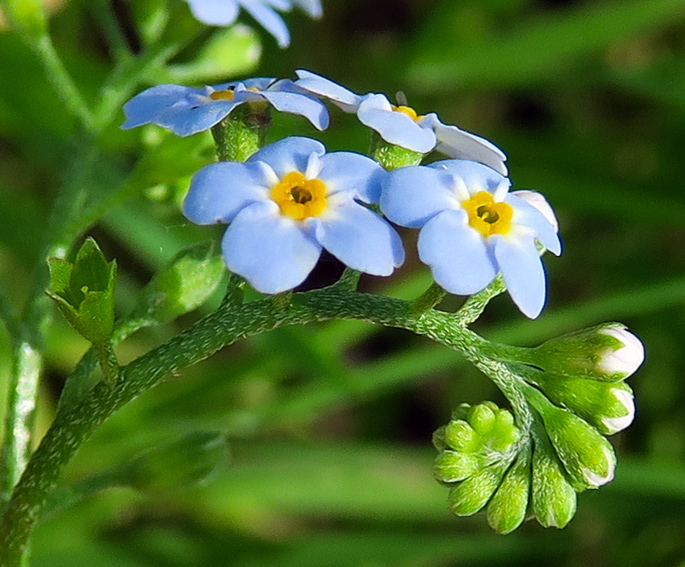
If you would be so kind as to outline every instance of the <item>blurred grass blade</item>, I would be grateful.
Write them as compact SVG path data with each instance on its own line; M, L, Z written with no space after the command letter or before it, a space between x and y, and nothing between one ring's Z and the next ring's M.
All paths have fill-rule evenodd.
M547 82L579 56L599 50L619 41L650 30L663 24L685 18L685 0L615 0L611 2L589 3L580 8L553 16L543 17L529 24L522 25L506 36L485 35L480 42L473 42L467 47L455 52L447 47L451 44L447 29L433 29L433 44L430 50L418 54L408 72L408 79L424 89L449 90L480 86L500 87L522 85L537 81ZM435 49L436 45L443 45L446 49Z

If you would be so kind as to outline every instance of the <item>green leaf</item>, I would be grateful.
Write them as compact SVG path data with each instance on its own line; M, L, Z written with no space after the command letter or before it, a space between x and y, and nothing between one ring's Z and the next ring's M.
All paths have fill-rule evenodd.
M0 0L0 6L13 27L19 32L35 41L45 35L46 29L46 19L42 0Z
M209 82L222 79L227 76L235 76L247 73L255 69L261 56L261 47L257 34L248 27L241 25L236 25L223 29L217 30L210 40L205 43L197 56L193 58L192 62L168 66L169 79L173 82L182 84L186 83Z
M206 242L189 246L179 251L166 268L156 274L143 292L136 312L162 323L170 321L185 313L192 311L201 305L210 297L225 278L227 272L222 257L217 252L213 242Z
M80 481L73 485L59 489L52 494L43 509L43 517L65 509L98 492L113 487L129 487L143 492L166 491L179 487L186 487L207 483L217 472L225 469L228 463L228 446L225 434L211 431L198 431L187 434L180 439L144 452L136 456L131 460L110 470L92 476Z

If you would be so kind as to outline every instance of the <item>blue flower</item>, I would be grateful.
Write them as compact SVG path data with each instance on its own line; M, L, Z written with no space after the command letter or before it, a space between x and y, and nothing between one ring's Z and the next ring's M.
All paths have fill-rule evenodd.
M487 165L503 175L507 175L507 169L505 164L506 156L502 151L489 141L452 125L447 125L441 122L434 112L420 117L410 106L393 106L385 95L372 93L361 96L325 78L305 70L298 70L295 85L306 91L329 100L346 112L356 114L361 123L376 131L385 140L391 144L424 154L436 149L453 158L474 160Z
M276 10L281 11L290 11L294 5L301 7L311 18L319 18L322 14L321 0L186 0L189 4L192 12L196 18L202 22L210 25L227 26L234 23L242 6L254 19L276 39L280 47L284 48L288 46L290 42L289 32L283 20Z
M246 103L257 104L267 103L280 111L305 116L319 131L327 128L329 120L328 111L319 100L302 92L292 81L286 79L278 81L271 78L254 78L238 82L234 82L198 89L184 86L168 84L160 85L145 90L128 101L123 108L127 119L121 127L127 129L151 123L167 128L180 136L187 136L211 128L225 118L238 106Z
M269 294L279 293L291 289L303 282L315 265L324 248L349 267L369 274L387 276L403 262L404 254L399 236L384 219L358 202L377 203L380 196L381 182L386 173L375 161L359 154L344 152L326 153L322 143L309 138L289 137L261 149L244 162L219 162L203 167L192 179L190 189L183 205L183 212L188 219L197 224L230 223L222 241L223 255L229 270L242 276L258 291Z
M469 160L444 160L430 165L401 168L389 173L384 182L380 203L381 209L388 219L402 226L421 229L418 240L419 258L431 268L434 280L447 291L455 294L470 295L483 290L501 272L510 295L523 313L531 318L537 317L543 308L546 292L545 276L536 241L556 255L562 251L550 207L539 194L533 192L509 193L510 181L490 168Z

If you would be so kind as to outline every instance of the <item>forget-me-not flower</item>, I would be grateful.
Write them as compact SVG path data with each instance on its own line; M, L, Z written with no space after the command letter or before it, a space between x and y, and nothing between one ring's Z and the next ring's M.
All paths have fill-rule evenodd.
M420 229L418 249L420 259L431 268L434 280L449 293L469 295L482 291L501 272L510 295L523 313L531 318L537 317L543 308L546 292L545 274L536 241L558 256L561 246L554 224L545 217L543 204L531 198L534 192L527 192L520 197L509 191L510 181L492 169L474 161L464 160L444 160L425 166L404 167L390 172L385 180L380 201L381 210L389 220L403 226Z
M127 129L151 123L167 128L180 136L188 136L210 128L217 124L227 116L237 107L243 104L252 104L257 105L267 103L279 111L304 116L319 130L327 128L329 120L328 111L321 101L303 92L288 79L278 80L271 78L254 78L241 81L206 87L200 89L170 84L164 84L149 88L130 99L123 107L126 118L122 128Z
M420 117L412 107L392 105L385 95L372 93L361 96L325 78L305 70L298 70L295 85L315 95L328 99L346 112L356 114L361 123L376 131L386 142L420 153L427 153L435 149L453 158L474 160L487 165L503 175L507 175L507 169L505 164L506 156L500 149L486 139L465 131L455 126L442 123L434 112Z
M209 25L226 26L233 24L237 18L240 7L246 11L277 40L278 44L281 48L287 47L290 42L289 32L283 20L277 11L290 11L294 6L298 6L306 12L311 18L319 18L322 14L321 0L186 0L194 16L200 21Z
M244 162L217 162L204 167L193 178L182 209L186 217L197 224L229 223L222 242L223 255L229 270L243 277L258 291L269 294L279 293L293 288L303 282L314 267L324 248L352 269L375 275L388 276L403 262L404 254L399 236L387 221L358 202L377 203L380 196L381 182L386 173L374 160L359 154L347 152L326 153L324 146L316 140L299 137L288 137L261 149Z

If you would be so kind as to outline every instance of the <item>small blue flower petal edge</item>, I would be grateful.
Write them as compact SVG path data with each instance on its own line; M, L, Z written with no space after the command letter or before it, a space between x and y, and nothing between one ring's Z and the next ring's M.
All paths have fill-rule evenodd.
M381 192L380 209L390 221L403 226L420 229L418 247L420 259L430 267L435 281L448 292L461 295L471 295L482 290L501 272L510 295L521 311L530 318L538 317L543 308L546 296L545 274L537 243L558 255L561 251L555 218L550 206L539 193L528 191L509 193L510 183L508 179L491 168L477 162L468 160L445 160L426 166L411 166L392 171L385 178ZM470 225L468 213L461 204L481 191L490 192L495 202L504 202L512 208L511 229L505 234L483 235Z
M229 223L222 242L223 258L229 270L243 277L258 291L268 294L282 293L302 283L314 267L324 248L349 267L369 274L387 276L404 261L404 253L399 235L385 219L358 201L377 202L386 172L370 158L349 152L326 153L323 145L316 140L300 137L288 137L261 149L245 162L220 162L205 166L192 178L189 192L184 201L183 212L188 219L198 224ZM326 186L326 206L320 214L297 220L283 213L278 203L271 198L272 187L293 170L302 173L307 180L318 179Z

